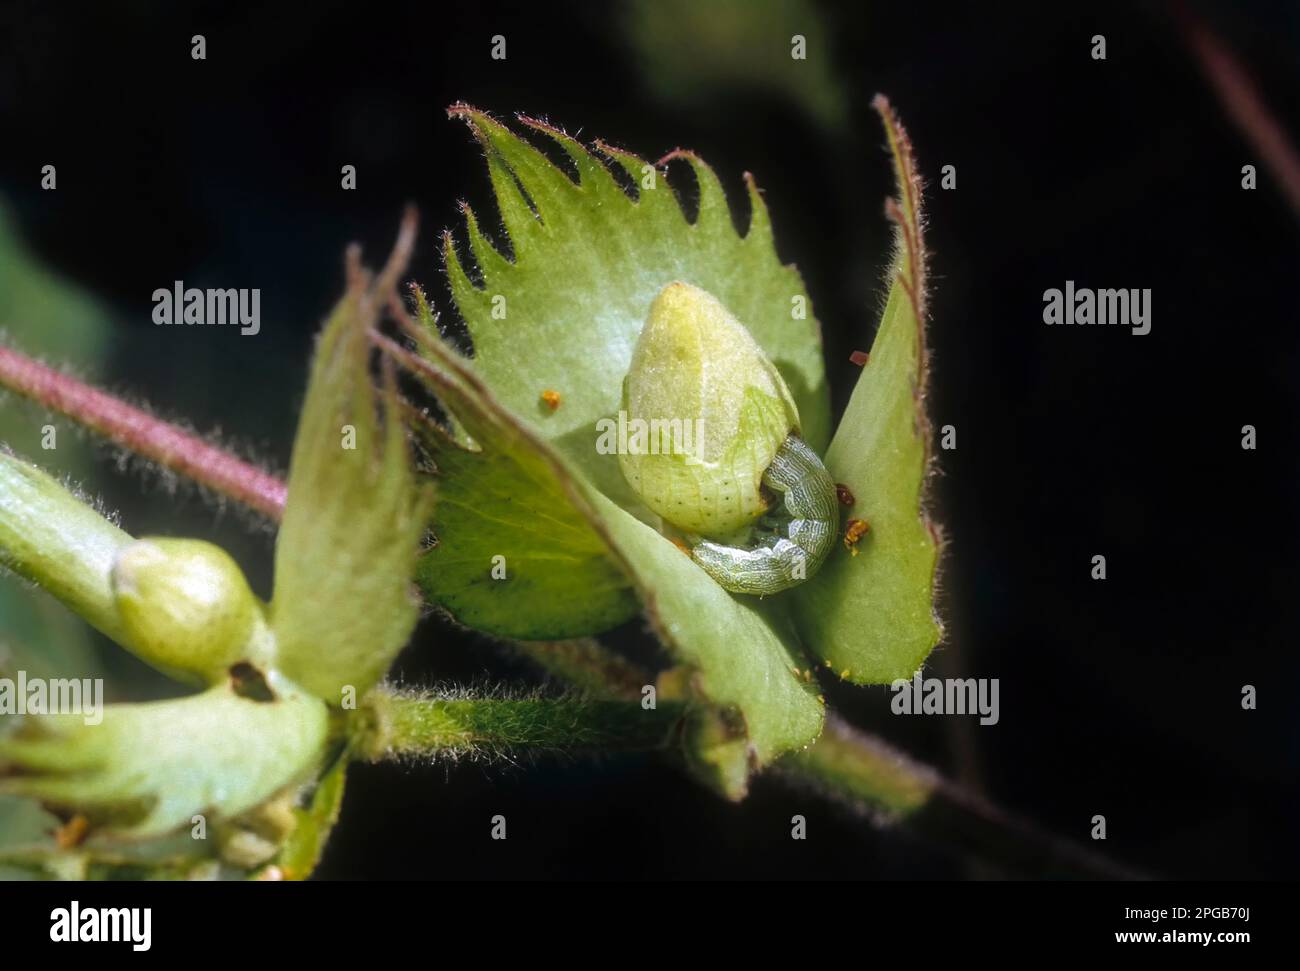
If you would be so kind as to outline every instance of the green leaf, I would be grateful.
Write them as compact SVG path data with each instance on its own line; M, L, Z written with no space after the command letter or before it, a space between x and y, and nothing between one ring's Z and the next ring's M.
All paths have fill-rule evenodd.
M897 248L890 294L869 357L824 461L835 482L847 485L857 501L847 515L869 522L869 531L858 545L858 556L841 550L831 556L814 580L792 591L800 632L814 653L834 672L855 683L886 683L914 675L942 634L932 604L939 545L937 531L923 513L924 486L930 459L930 425L925 409L926 365L925 332L925 255L920 214L920 186L907 137L882 96L876 102L885 123L898 177L899 198L889 209L897 227Z
M652 300L666 284L680 280L712 293L742 322L782 373L799 409L805 438L820 452L829 432L829 398L824 376L819 326L810 311L805 319L792 319L796 301L812 306L797 271L777 259L767 210L751 177L746 179L751 213L746 235L738 235L721 185L711 169L693 153L677 151L663 160L680 159L693 171L699 203L696 221L688 222L664 172L638 157L597 143L602 152L625 170L640 189L636 202L627 195L604 164L571 137L537 121L520 119L555 143L578 170L578 184L539 151L479 110L458 104L449 113L466 121L485 151L494 192L514 256L510 262L484 238L473 213L466 207L468 238L483 286L474 286L447 234L443 242L452 296L473 340L476 368L504 405L559 450L600 490L629 509L637 504L613 456L596 452L596 421L618 415L623 379ZM539 404L543 391L558 391L562 404L553 411Z
M292 455L285 512L277 540L273 598L270 613L281 671L319 696L338 706L348 685L359 695L381 679L416 625L419 607L410 585L420 538L429 514L428 494L416 485L402 423L396 418L396 391L388 387L382 420L377 414L368 369L367 331L375 324L384 295L356 270L346 295L325 326L319 341Z

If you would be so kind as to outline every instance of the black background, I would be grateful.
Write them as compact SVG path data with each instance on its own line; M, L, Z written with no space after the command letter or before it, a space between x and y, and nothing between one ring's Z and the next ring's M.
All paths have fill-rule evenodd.
M353 239L381 260L407 199L420 203L424 233L413 272L447 306L434 239L463 198L492 211L479 150L443 109L461 99L505 117L517 109L655 158L678 144L701 152L737 198L741 171L752 170L766 192L782 258L799 264L826 334L828 373L841 408L856 374L847 354L870 345L890 239L880 204L893 186L870 96L886 91L907 124L927 179L933 272L931 413L958 428L958 450L944 453L933 504L949 535L941 600L949 636L930 664L936 674L1001 678L1001 723L890 716L887 690L828 687L828 697L853 719L1058 832L1086 842L1093 813L1108 817L1107 853L1160 875L1276 878L1294 873L1300 733L1296 695L1297 213L1223 114L1162 5L823 4L834 74L849 107L848 126L831 132L770 91L708 89L687 102L657 98L623 32L623 7L598 4L316 4L252 11L216 4L86 6L6 4L0 62L0 190L40 258L108 300L118 315L110 384L258 451L274 467L286 465L313 333L341 289L341 251ZM653 758L511 766L357 767L319 877L953 877L982 872L940 846L843 817L813 797L762 779L744 805L727 805ZM102 492L133 532L202 535L228 546L267 594L272 536L185 493L173 498L136 478L103 475ZM1300 133L1300 9L1281 1L1202 11L1246 61L1288 131ZM413 683L527 682L537 675L501 649L427 620L397 671ZM263 332L253 340L229 330L162 332L149 321L151 291L179 278L194 286L261 287ZM1140 339L1118 329L1045 328L1041 293L1069 278L1083 286L1152 288L1153 331ZM789 36L774 36L753 58L789 58ZM39 191L40 165L58 163L58 192ZM634 623L613 638L644 653L645 637ZM340 191L339 167L358 165L359 190ZM507 815L510 839L489 840L489 817ZM788 838L794 812L810 818L807 842ZM958 190L938 190L940 165L957 166ZM1260 166L1259 190L1242 191L1240 167ZM1240 709L1241 685L1258 687L1259 711ZM190 60L191 34L207 35L207 61ZM491 35L507 36L508 60L489 59ZM1089 580L1090 558L1107 556L1109 579ZM1088 57L1093 33L1107 36L1107 61ZM1258 451L1239 448L1245 423L1258 427Z

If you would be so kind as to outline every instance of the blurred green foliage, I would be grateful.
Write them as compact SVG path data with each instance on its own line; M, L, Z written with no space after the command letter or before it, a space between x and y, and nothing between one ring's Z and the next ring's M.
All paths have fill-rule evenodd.
M30 253L17 233L15 221L0 199L0 341L12 342L33 356L46 355L63 367L85 376L94 376L108 348L111 324L109 310L85 292L45 267ZM93 634L86 624L50 597L4 573L0 575L0 668L27 670L33 676L49 677L68 674L80 677L100 677ZM53 421L42 410L7 397L0 411L0 443L57 475L64 476L85 487L92 472L92 445L66 425L57 427L55 449L42 449L42 427Z
M846 125L849 107L842 86L837 83L830 48L831 28L820 8L806 0L770 0L761 4L746 0L638 0L630 5L624 20L624 33L643 64L641 75L655 96L670 103L704 104L722 93L748 91L763 97L780 96L809 114L820 126L833 131Z

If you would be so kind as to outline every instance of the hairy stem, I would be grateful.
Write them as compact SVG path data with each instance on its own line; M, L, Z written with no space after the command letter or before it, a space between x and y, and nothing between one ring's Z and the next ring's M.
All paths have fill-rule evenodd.
M278 521L286 498L285 482L188 432L123 401L7 347L0 347L0 387L29 399L84 426L116 444Z
M509 757L514 753L624 752L668 749L686 711L683 705L669 703L645 710L639 703L581 698L452 698L376 691L366 701L367 726L361 738L361 751L372 760L445 755L479 755Z
M108 636L120 640L123 634L110 583L111 568L118 552L132 542L132 537L101 516L97 511L38 468L0 450L0 563L46 590Z

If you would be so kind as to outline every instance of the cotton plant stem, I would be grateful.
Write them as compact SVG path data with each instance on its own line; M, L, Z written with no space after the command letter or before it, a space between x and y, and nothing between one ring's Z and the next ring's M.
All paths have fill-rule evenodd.
M1048 835L906 756L882 740L831 719L821 739L807 751L783 758L775 767L777 776L796 786L810 788L855 811L884 820L897 820L944 845L954 845L1014 873L1123 878L1138 875L1071 842ZM499 708L483 708L484 701L415 699L398 707L398 735L370 738L372 744L398 755L507 751L512 748L603 751L663 748L675 712L660 705L658 717L640 718L639 686L653 683L653 677L592 640L517 644L518 649L552 674L599 700L574 709L575 699L498 700ZM29 398L170 469L279 521L287 492L283 482L187 432L7 348L0 348L0 386Z
M367 698L368 727L362 733L359 750L373 760L410 757L473 756L512 758L519 755L656 751L669 749L678 732L686 707L670 702L649 709L636 702L584 698L462 698L379 692Z
M286 484L278 478L244 461L179 427L7 347L0 347L0 387L33 401L52 412L61 415L164 468L195 481L274 520L279 520L285 500Z

